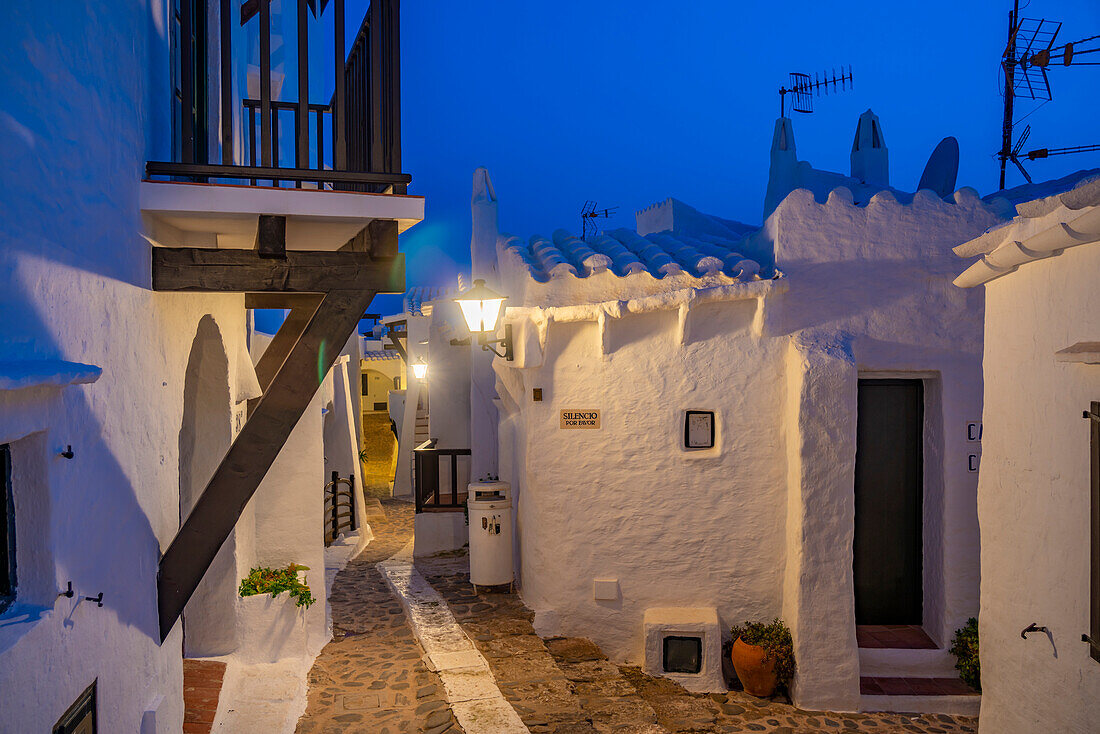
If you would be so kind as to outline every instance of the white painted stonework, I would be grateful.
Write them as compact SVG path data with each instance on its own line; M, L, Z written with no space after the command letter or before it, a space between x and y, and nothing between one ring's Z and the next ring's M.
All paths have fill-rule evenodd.
M717 610L713 608L655 607L646 610L644 617L645 669L650 675L667 677L679 683L689 690L700 692L721 692L727 690L722 675L722 633ZM663 671L664 639L669 636L698 637L701 641L702 656L700 673L695 674Z
M1095 732L1100 724L1100 663L1092 659L1081 635L1089 630L1090 516L1089 423L1081 415L1100 395L1100 365L1084 360L1063 361L1059 355L1075 345L1100 342L1100 228L1086 226L1100 214L1100 179L1065 193L1021 203L1017 219L959 248L960 254L982 256L956 281L965 287L983 284L986 293L983 432L978 501L982 548L982 571L980 624L982 695L980 730L983 734L1027 734L1040 731L1075 733ZM1034 622L1049 629L1049 634L1033 633L1022 639L1021 630ZM1014 260L1001 259L1015 251ZM1010 268L994 269L1006 261Z
M855 638L852 563L857 382L860 377L910 377L924 382L924 628L941 649L978 606L976 476L966 470L965 422L980 413L982 294L952 287L957 265L950 249L1000 222L998 212L965 187L943 200L927 190L913 194L784 161L794 153L791 121L781 123L773 145L772 194L784 188L788 167L811 189L786 189L760 229L706 215L672 199L639 213L638 234L617 230L591 247L563 231L527 240L500 233L496 238L500 281L515 339L515 362L495 359L500 473L515 491L517 580L540 633L590 636L617 662L641 664L646 660L644 622L648 609L678 606L715 608L724 635L735 622L781 616L791 628L798 668L792 691L796 705L812 709L859 710L860 661ZM715 411L716 446L699 452L683 447L685 410ZM558 414L569 409L601 410L599 430L561 430ZM614 598L593 598L594 580L616 578L621 592Z
M321 402L315 398L175 627L161 643L157 614L157 563L245 418L245 401L258 395L258 382L248 358L248 320L242 294L152 292L150 243L158 237L141 207L155 197L158 211L208 208L219 216L240 205L247 219L257 212L204 186L203 200L172 198L186 187L163 186L154 196L141 181L146 161L172 159L169 2L160 0L68 12L34 2L5 15L5 43L0 44L4 109L0 116L0 216L0 442L12 445L18 581L15 604L0 615L0 731L48 732L73 701L95 680L99 731L172 733L183 729L182 662L186 647L205 654L303 661L327 639L321 500L324 472ZM336 209L362 219L396 213L412 222L424 206L419 198L357 197L283 190L245 197L268 213L275 198L295 218L296 236L306 237L312 221L321 225ZM288 619L278 605L237 596L239 581L252 565L284 565L292 561L307 565L318 604L295 613L290 637L273 638ZM57 596L71 581L74 597ZM83 600L103 593L103 606ZM71 445L72 459L60 456Z

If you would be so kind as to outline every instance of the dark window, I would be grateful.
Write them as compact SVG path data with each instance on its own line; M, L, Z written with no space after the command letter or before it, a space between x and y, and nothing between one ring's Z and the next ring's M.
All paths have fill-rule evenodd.
M1091 401L1090 410L1086 412L1090 425L1091 532L1090 628L1089 633L1090 654L1093 659L1100 662L1100 401Z
M383 411L387 410L388 406L386 402L375 402L373 405L373 409L376 411Z
M98 731L96 718L96 682L93 682L80 696L77 700L59 720L52 730L53 734L94 734Z
M0 481L3 485L0 489L0 613L14 600L16 585L15 519L11 480L10 445L4 444L0 446Z
M663 639L663 668L665 672L696 674L701 671L702 645L701 637L668 636Z
M366 395L369 394L369 374L363 374L361 378L362 380L362 395Z

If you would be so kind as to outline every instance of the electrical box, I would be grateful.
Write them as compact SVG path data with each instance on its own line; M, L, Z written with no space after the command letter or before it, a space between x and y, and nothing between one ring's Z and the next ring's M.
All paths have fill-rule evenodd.
M715 444L715 416L714 411L703 411L687 410L685 414L684 437L684 447L688 449L706 449L713 448Z

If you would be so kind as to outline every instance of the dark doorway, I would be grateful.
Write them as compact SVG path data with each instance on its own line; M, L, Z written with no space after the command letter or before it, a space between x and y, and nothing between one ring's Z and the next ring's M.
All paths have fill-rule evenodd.
M921 625L923 608L922 560L923 552L923 384L921 380L861 379L858 386L857 448L855 478L854 579L857 625Z

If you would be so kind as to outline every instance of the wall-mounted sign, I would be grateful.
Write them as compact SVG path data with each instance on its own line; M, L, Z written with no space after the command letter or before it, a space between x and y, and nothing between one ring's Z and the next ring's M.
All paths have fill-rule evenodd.
M713 448L715 444L715 424L713 411L700 411L688 410L685 414L684 447L691 449L698 449Z
M977 442L982 440L982 421L968 421L966 429L967 436L966 440L969 442Z
M562 410L560 413L560 429L600 429L601 425L601 416L599 410Z

